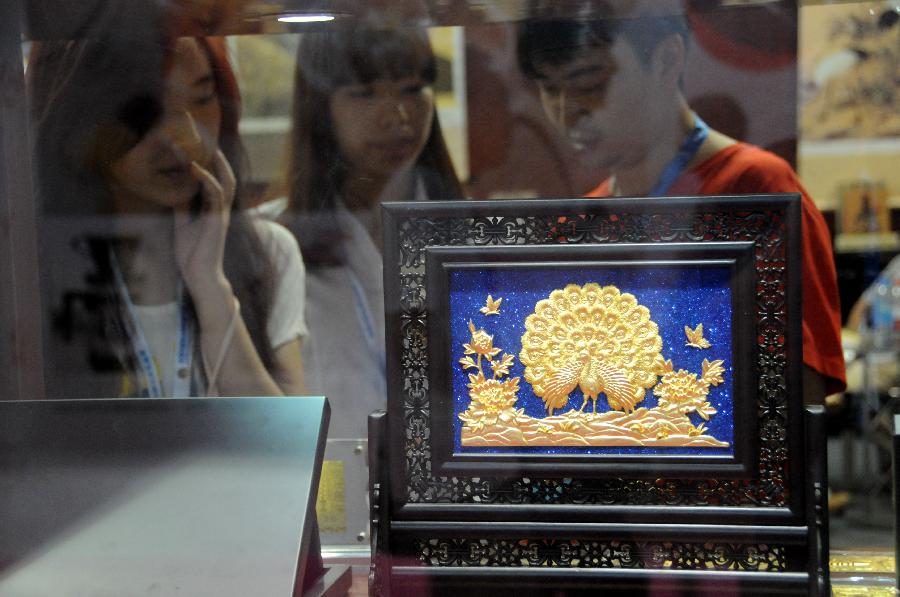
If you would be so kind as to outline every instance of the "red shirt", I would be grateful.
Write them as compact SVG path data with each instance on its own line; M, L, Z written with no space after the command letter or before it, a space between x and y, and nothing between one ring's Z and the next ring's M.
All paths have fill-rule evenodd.
M827 394L843 391L846 387L845 367L840 339L841 324L839 298L829 230L822 215L804 189L790 165L778 156L746 143L737 143L720 151L702 163L681 175L666 193L670 196L711 195L735 195L765 193L797 192L801 194L802 263L803 355L804 363L825 377ZM606 180L589 193L587 197L606 197L610 195L610 182Z

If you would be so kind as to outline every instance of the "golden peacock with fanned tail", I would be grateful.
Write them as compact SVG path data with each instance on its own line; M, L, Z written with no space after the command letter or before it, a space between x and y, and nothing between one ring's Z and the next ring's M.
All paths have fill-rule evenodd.
M643 400L647 389L655 386L658 376L665 372L665 361L661 354L663 344L656 324L651 320L649 310L638 302L634 295L620 292L616 287L590 283L582 286L574 284L553 291L548 298L537 302L533 313L526 318L520 360L525 366L525 378L532 386L535 394L543 399L549 415L567 405L573 390L578 386L585 397L579 410L583 411L590 399L594 413L599 395L605 395L611 409L630 412Z

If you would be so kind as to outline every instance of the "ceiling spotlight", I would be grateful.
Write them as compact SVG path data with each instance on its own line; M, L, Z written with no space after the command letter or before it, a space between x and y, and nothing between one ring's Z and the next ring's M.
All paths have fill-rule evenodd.
M329 22L335 20L335 16L332 14L320 13L311 13L309 14L284 14L277 17L277 21L284 23L318 23Z

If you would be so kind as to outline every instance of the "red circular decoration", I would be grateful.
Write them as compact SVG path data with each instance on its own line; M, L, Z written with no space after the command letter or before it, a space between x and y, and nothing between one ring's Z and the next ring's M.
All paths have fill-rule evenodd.
M688 18L695 41L715 58L724 63L737 68L756 71L772 70L796 63L797 47L797 18L796 7L780 4L750 7L737 7L721 8L716 0L689 0L687 11Z

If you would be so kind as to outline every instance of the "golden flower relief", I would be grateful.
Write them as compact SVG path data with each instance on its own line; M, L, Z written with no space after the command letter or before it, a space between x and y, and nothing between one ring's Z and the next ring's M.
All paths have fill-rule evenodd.
M495 378L486 378L480 373L469 375L470 382L468 386L472 402L466 412L460 415L460 419L467 423L478 422L482 424L495 424L499 421L504 422L510 421L516 414L512 409L518 398L519 378L515 377L501 381Z
M499 423L508 423L518 416L522 416L523 410L516 412L512 408L518 399L520 377L514 377L500 382L500 378L507 376L514 361L514 356L505 353L497 360L492 359L503 351L493 346L493 337L483 329L477 329L471 319L468 324L472 340L464 345L465 356L459 361L464 369L475 369L477 373L469 374L468 386L471 402L467 410L458 416L469 428L477 430L483 429L485 425L495 425ZM492 370L492 378L485 378L482 359L486 359ZM471 358L474 353L476 359Z
M490 358L501 352L501 349L493 347L493 336L487 334L484 329L476 329L471 319L468 323L472 338L470 342L463 345L466 355L476 354L479 357L486 357Z
M658 385L654 388L653 392L659 399L659 407L662 411L679 413L685 415L695 411L706 421L717 412L706 399L710 386L716 386L724 382L723 360L710 361L705 358L702 365L702 372L700 377L683 369L674 371L670 360L665 363L666 371Z

